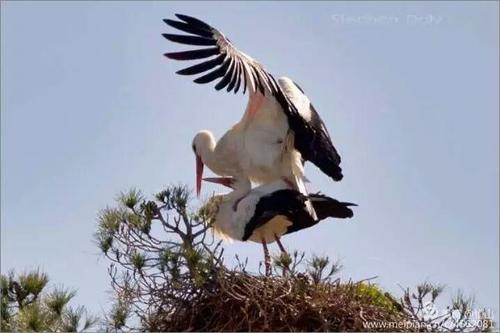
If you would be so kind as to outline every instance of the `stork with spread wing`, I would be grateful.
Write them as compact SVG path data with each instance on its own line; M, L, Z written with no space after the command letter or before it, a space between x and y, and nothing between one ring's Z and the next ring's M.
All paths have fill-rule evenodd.
M193 149L197 157L197 193L201 188L203 165L207 165L217 175L248 179L257 183L266 183L280 179L284 180L293 188L307 196L303 165L305 161L310 161L333 180L338 181L342 179L341 159L322 120L301 88L289 78L284 77L277 80L258 62L238 49L221 32L200 20L186 15L176 14L178 20L164 19L165 23L187 34L162 34L166 39L177 43L205 47L193 50L166 53L165 57L176 60L204 60L196 64L178 71L179 75L198 75L194 82L203 84L218 80L215 89L236 93L240 91L249 93L249 100L243 117L217 143L210 131L200 131L193 140ZM312 216L316 215L310 203L307 203Z

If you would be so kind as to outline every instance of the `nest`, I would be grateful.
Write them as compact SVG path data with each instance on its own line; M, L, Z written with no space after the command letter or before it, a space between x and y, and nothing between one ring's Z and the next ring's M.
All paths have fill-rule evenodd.
M364 331L369 330L362 324L368 322L394 322L404 320L404 315L389 298L380 292L372 292L378 290L375 286L360 282L356 283L352 282L342 283L338 280L315 283L308 276L300 274L293 276L272 276L252 275L242 272L226 271L219 277L209 293L205 293L197 299L169 314L159 312L149 318L146 329L150 331Z

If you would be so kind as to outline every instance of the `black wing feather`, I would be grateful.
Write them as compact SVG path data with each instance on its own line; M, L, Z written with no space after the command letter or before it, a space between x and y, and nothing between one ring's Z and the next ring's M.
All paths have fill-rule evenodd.
M191 50L187 51L166 53L167 57L177 60L194 60L209 57L215 55L222 56L229 59L229 65L224 67L224 72L217 71L213 74L205 74L202 79L196 79L195 82L200 83L207 83L212 81L217 78L223 78L215 85L215 89L220 90L227 86L227 91L234 91L235 93L240 89L242 79L244 82L243 94L246 92L247 80L253 80L255 89L259 91L263 94L269 93L272 95L277 92L267 86L271 75L265 71L260 64L248 56L236 49L229 40L220 32L206 23L196 18L176 13L176 17L182 21L166 19L164 20L168 25L181 31L193 35L163 34L165 38L173 42L196 46L203 46L214 45L214 48L198 50ZM201 74L204 67L207 71L213 68L212 64L222 66L222 63L216 62L211 62L206 65L196 65L178 71L179 74L188 75ZM251 73L251 77L245 75L245 65Z
M294 103L283 93L275 96L278 102L285 111L289 123L290 129L295 133L294 147L301 153L302 157L305 161L310 161L318 167L323 172L334 180L339 182L343 177L342 170L340 166L341 158L332 142L329 134L324 124L319 115L311 104L309 106L311 115L311 119L306 122ZM304 91L297 86L302 93Z
M164 19L164 22L168 25L184 32L190 33L196 35L205 37L210 38L212 37L212 32L208 30L200 29L192 25L186 23L168 19Z
M228 86L227 85L227 90L228 92L233 90L237 81L239 73L239 63L237 59L235 59L234 66L234 70L232 70L232 73L231 80Z
M176 17L189 24L191 24L202 29L209 30L209 32L212 28L211 26L200 20L196 18L189 16L181 14L175 14Z
M213 71L198 78L193 81L196 83L203 84L208 83L214 80L223 76L225 71L223 67L219 67Z
M182 44L204 46L216 45L216 41L213 40L208 38L196 36L181 35L165 33L161 35L163 36L168 40Z
M218 54L218 48L207 48L205 49L193 50L177 52L165 53L164 55L169 58L171 59L180 60L193 60L205 58Z
M221 66L209 73L194 80L194 82L199 83L201 84L210 82L220 77L223 77L226 72L229 62L226 58Z
M307 149L304 158L313 162L326 174L331 177L336 181L340 181L343 177L342 170L340 166L341 161L341 157L332 142L329 134L322 120L312 104L310 104L311 118L310 122L314 132L314 138L312 142L314 145L315 149ZM307 142L301 144L311 146Z
M213 59L186 68L178 71L175 73L182 75L194 75L202 73L211 69L223 63L225 58L225 55L219 55L219 56Z
M236 77L237 81L234 90L235 95L238 91L240 87L242 79L241 81L242 70L243 71L242 65L238 60L238 73Z
M215 87L216 90L220 90L227 86L229 84L234 73L233 72L235 63L235 59L230 58L230 62L227 70L222 80L219 81Z
M252 74L253 78L254 81L257 89L264 95L264 92L262 83L260 79L258 71L253 67L251 67Z

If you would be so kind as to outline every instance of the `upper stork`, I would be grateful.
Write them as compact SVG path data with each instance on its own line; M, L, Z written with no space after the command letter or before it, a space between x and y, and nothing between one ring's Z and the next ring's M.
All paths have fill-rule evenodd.
M219 175L247 177L256 183L266 183L280 178L285 180L305 195L303 163L309 160L335 181L342 180L341 159L322 120L301 88L291 80L284 77L277 80L258 62L238 49L221 32L200 20L186 15L176 14L178 20L164 19L166 24L188 34L162 34L167 40L183 44L208 47L193 50L165 53L166 57L177 60L188 60L207 59L201 62L178 71L179 75L200 75L193 81L200 84L208 83L220 79L215 86L216 90L224 89L229 92L249 91L249 100L243 118L229 130L219 142L215 142L212 134L207 131L200 132L193 141L193 148L198 158L198 164L200 168L205 164ZM201 173L198 172L198 187L201 186Z

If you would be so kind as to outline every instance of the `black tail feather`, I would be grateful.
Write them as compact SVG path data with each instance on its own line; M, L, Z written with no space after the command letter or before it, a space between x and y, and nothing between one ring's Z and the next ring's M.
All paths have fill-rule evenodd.
M338 218L353 218L353 211L348 207L357 206L356 204L347 202L339 202L338 200L319 194L310 194L309 197L317 214L319 220L325 219L329 217Z

